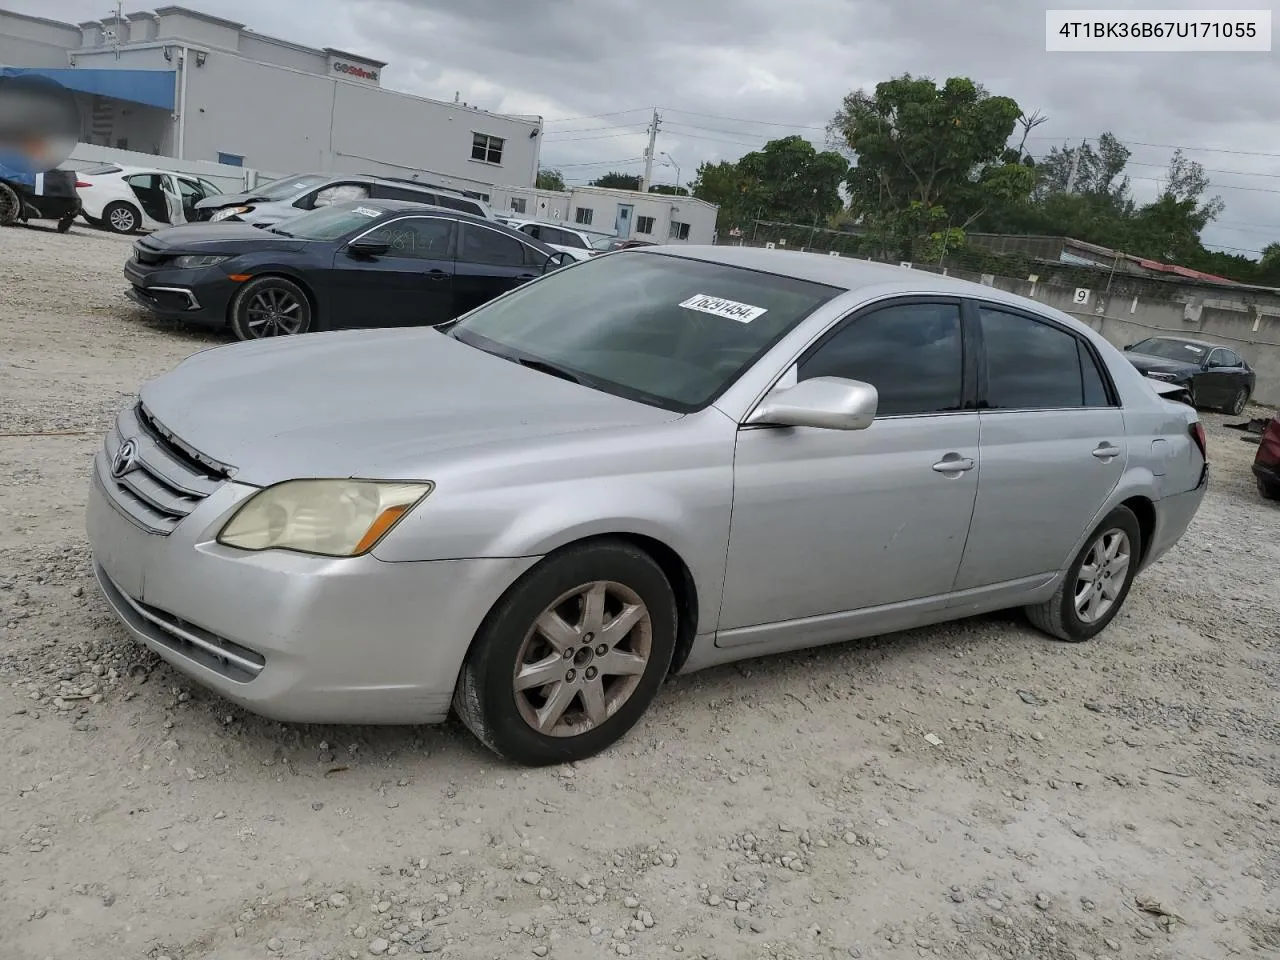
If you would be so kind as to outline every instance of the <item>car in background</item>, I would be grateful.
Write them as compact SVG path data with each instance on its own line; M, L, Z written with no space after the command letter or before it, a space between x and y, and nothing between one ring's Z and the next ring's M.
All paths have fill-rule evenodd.
M1182 538L1208 487L1204 431L1193 409L1161 398L1113 345L1065 313L987 286L845 258L727 246L665 246L617 252L550 273L437 329L318 334L291 345L241 344L199 352L142 390L121 412L93 463L87 519L95 572L107 601L133 636L184 674L251 710L284 721L357 724L442 722L452 711L496 753L523 764L571 763L604 750L638 722L671 674L1021 607L1044 633L1067 642L1094 638L1120 613L1135 577ZM503 229L456 214L463 234Z
M562 255L536 240L482 217L400 200L368 200L329 206L264 229L235 223L189 225L157 232L136 242L125 271L130 299L160 316L229 326L238 339L247 340L358 326L393 326L443 323L561 264Z
M1255 388L1256 374L1240 355L1228 347L1200 340L1178 337L1156 336L1125 346L1124 351L1130 363L1147 377L1185 389L1192 405L1198 408L1216 409L1236 416L1243 411Z
M78 170L82 215L89 224L122 234L160 229L197 220L197 204L206 199L219 196L221 192L215 184L197 176L144 167L98 164Z
M568 226L558 222L553 223L508 216L502 216L502 221L514 229L540 240L557 250L566 253L576 261L584 261L590 258L593 243L604 238L602 235Z
M383 200L400 200L447 208L486 219L493 219L493 212L485 202L457 193L400 180L391 180L367 176L337 176L330 174L302 174L276 181L242 194L209 198L196 205L201 221L246 223L256 226L269 226L329 205L366 199Z
M1280 414L1271 418L1264 428L1257 452L1251 469L1255 476L1259 494L1266 500L1280 500Z
M655 242L636 239L613 237L605 237L595 242L592 246L591 256L598 256L604 253L647 246L657 246Z
M33 173L0 165L0 226L9 226L41 219L57 221L57 232L67 233L80 211L82 204L77 190L82 185L74 171L61 170Z

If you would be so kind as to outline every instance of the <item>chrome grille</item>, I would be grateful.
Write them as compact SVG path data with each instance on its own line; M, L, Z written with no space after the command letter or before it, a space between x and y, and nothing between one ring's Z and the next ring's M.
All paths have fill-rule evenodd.
M122 411L115 426L108 434L95 466L99 480L117 507L138 526L152 533L166 535L202 501L216 490L229 476L231 468L199 453L169 433L140 403ZM127 469L118 476L113 473L113 465L126 442L132 445L133 455Z

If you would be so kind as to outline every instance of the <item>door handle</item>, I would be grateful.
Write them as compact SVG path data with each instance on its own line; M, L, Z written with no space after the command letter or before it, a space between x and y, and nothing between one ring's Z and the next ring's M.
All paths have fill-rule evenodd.
M436 280L436 281L448 279L449 275L447 272L433 269L433 270L428 271L427 276L432 280Z
M931 467L935 472L944 473L962 473L973 469L975 465L974 459L962 457L954 453L945 456Z
M1094 457L1105 462L1114 459L1121 452L1119 447L1104 441L1097 446L1091 453Z

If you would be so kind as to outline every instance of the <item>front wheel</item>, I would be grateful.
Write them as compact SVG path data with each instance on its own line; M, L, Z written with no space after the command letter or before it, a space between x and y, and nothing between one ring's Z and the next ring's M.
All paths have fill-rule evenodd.
M508 590L483 623L468 654L455 695L455 707L463 722L485 745L509 761L534 766L583 760L615 743L639 720L656 694L670 666L677 634L677 613L673 591L660 567L646 553L624 542L608 540L567 548L546 558Z
M22 202L17 193L5 183L0 183L0 226L10 226L16 224L22 216Z
M1126 507L1118 507L1103 520L1072 563L1054 596L1045 603L1026 608L1027 616L1036 627L1061 640L1079 642L1090 639L1102 631L1118 613L1127 597L1140 558L1141 530L1134 514Z
M230 326L236 337L242 341L307 333L312 324L312 309L305 291L297 284L283 277L268 276L255 279L245 284L232 300L230 311Z
M1243 411L1249 400L1249 392L1247 388L1240 388L1226 407L1223 408L1226 413L1233 415L1240 415Z

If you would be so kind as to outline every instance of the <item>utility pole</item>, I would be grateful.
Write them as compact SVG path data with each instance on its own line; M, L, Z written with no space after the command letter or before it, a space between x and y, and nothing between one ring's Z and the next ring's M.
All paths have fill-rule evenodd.
M661 119L656 108L654 108L651 122L648 129L649 138L647 147L644 154L645 165L644 172L639 184L639 192L647 192L651 181L657 134L660 127Z
M1069 172L1067 182L1065 188L1065 192L1069 194L1073 191L1078 172L1081 154L1083 149L1087 143L1087 140L1083 140L1079 148L1073 151L1072 163Z

